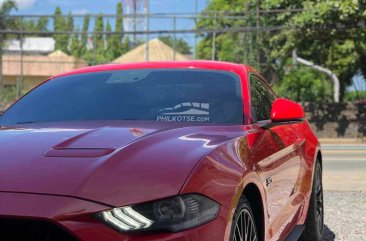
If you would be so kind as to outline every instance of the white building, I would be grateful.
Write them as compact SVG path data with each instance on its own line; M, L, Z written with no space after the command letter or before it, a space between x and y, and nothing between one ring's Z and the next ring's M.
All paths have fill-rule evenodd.
M21 49L21 44L20 40L17 39L7 40L3 49L3 51L7 54L18 54L20 53L22 48L23 48L23 53L26 55L46 55L51 53L55 51L55 41L53 38L49 37L26 37L23 41L23 45Z

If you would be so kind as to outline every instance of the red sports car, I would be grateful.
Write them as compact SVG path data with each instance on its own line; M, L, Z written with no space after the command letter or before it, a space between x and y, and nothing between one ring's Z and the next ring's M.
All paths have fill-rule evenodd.
M146 63L90 67L53 77L33 90L8 109L0 118L0 240L9 241L225 241L283 240L322 240L323 226L322 159L318 141L304 117L303 108L296 103L277 97L262 77L250 67L233 63L195 61L185 62Z

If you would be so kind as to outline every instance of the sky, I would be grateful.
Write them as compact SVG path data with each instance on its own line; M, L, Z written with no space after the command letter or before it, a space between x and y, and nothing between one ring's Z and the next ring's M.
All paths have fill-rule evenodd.
M15 13L20 14L52 14L57 6L60 6L65 13L71 12L77 14L96 13L115 14L115 7L118 1L119 0L104 0L100 1L84 0L63 0L59 1L53 0L16 0L19 10ZM164 12L175 13L180 13L195 12L195 0L150 0L150 7L152 13L160 13ZM201 10L205 7L206 0L197 0L198 4L199 10ZM6 0L0 0L0 4L5 1Z
M116 14L116 6L118 2L126 3L127 0L104 0L100 1L86 0L63 0L59 1L53 0L15 0L18 6L18 10L12 13L16 15L52 15L54 12L56 7L59 6L64 14L72 13L75 14L97 14L101 13L106 14ZM196 10L196 3L197 1L198 11L202 11L206 5L208 0L149 0L150 4L150 13L194 13ZM150 21L150 30L173 30L174 22L173 18L168 19L166 18L155 18ZM194 21L191 19L178 19L176 21L176 29L185 29L185 30L194 28ZM177 34L177 38L181 38L187 41L192 47L194 44L194 34ZM75 25L81 27L83 22L83 18L74 18ZM105 18L104 20L110 22L114 26L115 19L111 19ZM151 35L150 39L158 37L158 35ZM124 29L133 31L131 26L129 30L126 25ZM90 27L94 26L92 18ZM1 5L6 0L0 0ZM144 25L139 25L141 31ZM124 4L124 10L126 10L126 4ZM129 22L125 21L125 25ZM146 37L142 36L140 37L144 38Z

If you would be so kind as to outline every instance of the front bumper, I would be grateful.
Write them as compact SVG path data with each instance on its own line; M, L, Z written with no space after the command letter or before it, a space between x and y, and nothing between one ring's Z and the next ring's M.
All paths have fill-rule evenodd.
M0 222L14 226L14 232L24 232L24 228L32 230L29 235L22 239L22 241L42 241L39 236L35 237L35 228L28 228L27 225L43 225L39 232L45 233L45 228L50 227L49 229L64 233L67 240L62 241L159 241L221 241L225 240L225 234L228 229L226 220L228 216L228 211L225 207L221 207L218 217L212 221L196 228L176 233L130 233L123 234L118 232L95 219L90 216L94 213L109 209L114 207L106 205L76 198L63 196L1 192L0 193ZM0 232L0 240L14 241L6 237L7 239L2 238Z

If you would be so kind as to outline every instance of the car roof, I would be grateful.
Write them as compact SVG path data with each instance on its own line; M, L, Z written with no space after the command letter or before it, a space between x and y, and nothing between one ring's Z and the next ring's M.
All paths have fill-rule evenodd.
M243 71L248 72L256 72L254 69L247 65L238 64L234 63L227 62L213 61L204 61L200 60L198 61L181 61L159 62L142 62L138 63L118 64L109 64L93 66L79 69L73 71L60 74L53 77L51 79L58 77L65 76L80 74L97 72L108 71L120 70L135 69L149 69L168 68L191 69L204 69L221 70L235 72L240 75Z

